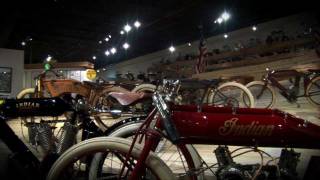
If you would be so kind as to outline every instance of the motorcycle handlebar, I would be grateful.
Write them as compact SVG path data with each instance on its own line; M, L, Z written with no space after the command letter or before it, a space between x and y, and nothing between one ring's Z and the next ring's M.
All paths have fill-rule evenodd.
M174 144L178 143L179 139L179 134L173 122L172 122L169 110L169 108L162 97L159 93L155 92L153 96L153 100L157 109L161 116L163 121L163 125L164 129L168 136L169 140L171 140L173 144Z

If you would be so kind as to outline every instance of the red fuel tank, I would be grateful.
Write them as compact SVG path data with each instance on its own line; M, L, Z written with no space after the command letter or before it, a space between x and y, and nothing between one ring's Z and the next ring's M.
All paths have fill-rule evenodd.
M270 109L242 108L236 109L225 107L202 106L188 105L173 105L171 108L172 117L182 141L189 144L212 144L250 146L283 147L288 147L318 149L320 148L320 126L314 124L289 114L276 109L272 110Z

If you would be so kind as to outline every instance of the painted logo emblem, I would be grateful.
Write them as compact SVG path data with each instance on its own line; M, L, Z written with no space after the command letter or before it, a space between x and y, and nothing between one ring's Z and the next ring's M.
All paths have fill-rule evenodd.
M249 124L240 124L238 123L239 119L237 118L233 118L229 120L227 120L225 121L223 126L219 127L219 134L223 136L231 135L232 136L271 136L275 127L274 125L267 125L259 124L259 121L253 121Z
M93 69L87 69L86 73L86 77L90 80L92 80L96 78L97 74L95 70Z
M26 109L39 108L40 106L40 104L39 103L31 102L20 102L22 103L17 103L16 106L17 109L21 109L22 110Z

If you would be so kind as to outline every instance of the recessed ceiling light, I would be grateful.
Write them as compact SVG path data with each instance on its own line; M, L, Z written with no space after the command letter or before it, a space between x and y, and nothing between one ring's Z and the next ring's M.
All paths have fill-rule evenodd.
M176 49L172 46L170 46L169 49L170 52L174 52L175 50Z
M131 29L132 29L130 25L126 24L124 27L124 30L127 32L131 31Z
M136 21L135 21L134 25L137 29L138 28L142 25L141 24L138 20Z
M124 50L125 49L128 49L130 46L126 41L123 45Z

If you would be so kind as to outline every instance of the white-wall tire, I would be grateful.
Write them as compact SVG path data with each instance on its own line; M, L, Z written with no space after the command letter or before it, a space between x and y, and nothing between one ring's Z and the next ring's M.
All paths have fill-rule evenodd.
M24 89L17 94L16 98L19 99L25 98L27 95L34 94L35 92L35 88L26 88L28 89Z
M125 153L129 152L129 149L132 142L126 139L111 137L99 137L83 141L75 145L70 148L58 158L58 159L53 165L48 173L47 180L59 180L59 174L65 170L69 164L74 162L76 158L82 157L91 153L100 152L105 152L107 149ZM147 167L161 180L171 180L176 179L171 171L161 159L154 154L151 151L145 162ZM131 155L135 158L139 158L143 147L139 146L140 145L135 145L132 151Z
M138 129L142 124L142 122L134 122L136 123L126 124L125 124L117 129L116 129L107 136L109 137L127 137L131 135L138 130ZM93 157L94 161L91 163L89 176L89 180L93 180L97 178L98 177L96 177L99 164L99 163L103 157L104 156L100 153L98 153ZM197 151L192 145L188 144L186 147L192 159L194 166L194 168L199 169L202 167L202 163L201 158ZM197 180L203 180L204 178L204 173L200 173L197 177Z
M250 104L251 105L246 105L250 108L253 108L254 106L254 99L252 94L247 87L239 83L235 82L227 82L225 83L224 83L217 88L217 91L214 90L209 93L208 98L208 102L209 104L213 104L214 103L213 100L218 91L224 88L229 87L235 87L241 89L242 93L245 93L249 100ZM241 94L240 97L243 101L243 94Z
M271 108L275 105L276 101L276 94L274 88L273 88L269 85L266 86L267 90L270 92L271 98L270 97L271 102L266 105L260 106L259 101L255 96L256 96L255 93L256 92L252 92L253 90L250 90L251 89L255 86L261 86L261 89L264 85L265 87L265 82L259 81L253 81L249 83L245 86L249 89L253 95L255 102L256 107L261 108Z
M141 84L135 87L135 88L130 91L132 92L155 92L156 88L156 86L152 84Z
M310 91L312 84L316 82L317 81L319 81L320 83L320 77L317 77L313 78L309 84L307 85L306 92L306 96L307 94L306 98L309 102L311 104L316 107L319 107L320 105L320 103L319 102L315 102L310 96Z

